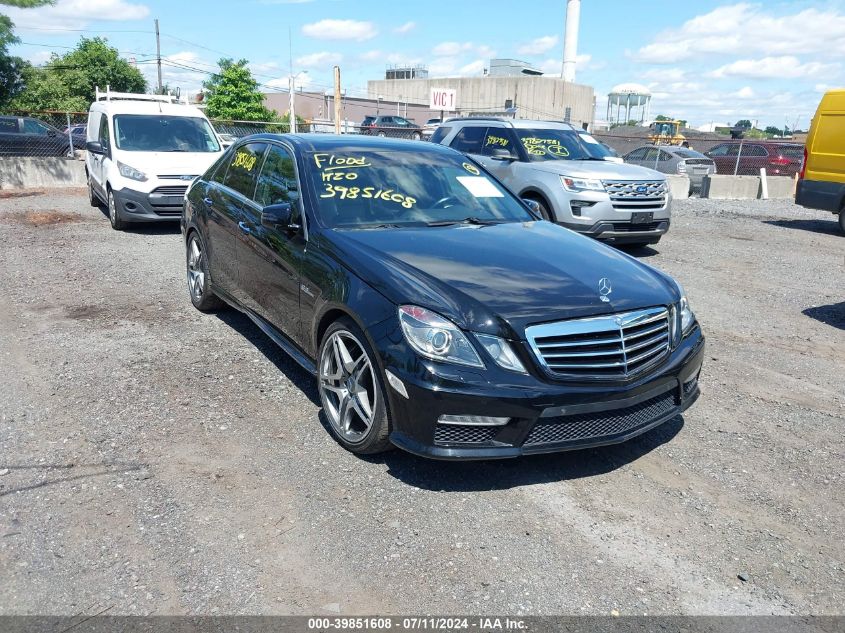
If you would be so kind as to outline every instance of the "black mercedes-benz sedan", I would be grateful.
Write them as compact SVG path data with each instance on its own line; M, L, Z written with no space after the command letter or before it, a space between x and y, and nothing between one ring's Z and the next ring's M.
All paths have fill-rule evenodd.
M615 249L543 220L475 162L454 150L435 144L367 137L308 135L256 135L237 141L187 192L182 222L190 299L203 312L228 304L247 314L264 332L316 378L326 422L342 446L359 454L376 453L395 445L419 455L447 459L500 458L623 442L676 416L696 401L705 340L681 287L669 276Z

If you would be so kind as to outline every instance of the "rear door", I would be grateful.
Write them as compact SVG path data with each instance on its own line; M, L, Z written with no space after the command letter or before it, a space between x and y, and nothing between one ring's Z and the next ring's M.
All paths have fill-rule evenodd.
M29 118L24 118L22 124L22 132L25 139L24 144L26 148L31 155L43 156L51 156L62 155L66 153L69 143L61 138L56 130L39 121Z
M88 132L95 133L94 140L99 142L107 154L104 155L89 153L88 157L90 161L89 166L90 175L94 186L102 200L106 201L106 175L105 162L111 154L111 138L108 117L105 113L97 113L93 116L100 117L92 122Z
M22 137L19 132L19 119L16 117L0 117L0 155L20 155L22 147L21 145Z
M211 180L202 201L207 219L207 245L210 273L215 286L220 288L242 304L245 297L239 286L238 272L239 254L243 248L246 228L244 221L244 207L252 203L257 178L266 148L266 143L254 142L242 144L229 154L229 160L222 164Z
M511 130L506 128L489 127L483 130L482 144L480 155L472 154L486 169L492 173L507 186L513 190L519 191L514 166L519 159L516 139ZM509 159L504 158L507 154Z
M302 225L300 191L293 154L286 146L270 144L258 180L253 203L244 206L244 220L248 229L243 247L239 252L239 282L245 293L244 304L301 346L303 333L300 315L300 281L301 263L305 247L304 230L289 230L287 226L270 227L262 225L261 214L264 207L280 204L292 204L292 224Z

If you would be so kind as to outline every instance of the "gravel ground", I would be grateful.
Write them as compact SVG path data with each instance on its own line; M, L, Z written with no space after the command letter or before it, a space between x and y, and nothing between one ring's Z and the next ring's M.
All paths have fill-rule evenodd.
M100 211L89 207L83 191L39 191L0 199L0 371L0 614L225 614L500 613L523 614L841 614L845 598L843 453L845 314L843 275L845 243L830 214L809 212L786 202L679 201L671 232L658 247L634 253L682 280L709 340L702 399L683 417L622 446L502 462L461 464L426 461L397 451L374 459L358 459L337 446L319 422L315 385L244 317L230 311L208 316L193 310L187 296L178 228L150 228L114 233Z

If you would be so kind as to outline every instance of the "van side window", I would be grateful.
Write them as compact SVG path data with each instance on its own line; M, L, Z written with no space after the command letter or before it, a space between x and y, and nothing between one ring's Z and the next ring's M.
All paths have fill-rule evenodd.
M98 139L101 144L104 148L110 148L110 136L108 124L108 116L104 114L101 115L99 132Z
M223 182L224 186L250 199L254 196L258 174L262 166L264 154L267 147L267 143L249 143L237 147L228 158L228 168Z

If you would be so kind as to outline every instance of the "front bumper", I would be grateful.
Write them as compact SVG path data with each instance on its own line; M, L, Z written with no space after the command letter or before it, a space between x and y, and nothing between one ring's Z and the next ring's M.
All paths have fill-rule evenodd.
M425 457L452 460L512 458L528 454L556 452L620 443L639 435L679 415L699 398L698 378L703 364L704 338L697 326L659 368L626 383L608 382L553 383L534 375L518 375L489 368L484 372L419 362L421 366L410 372L390 364L390 354L384 359L386 368L404 383L409 397L405 398L388 385L388 398L391 406L393 429L390 439L396 446ZM506 425L490 427L438 423L440 415L491 416L511 419Z
M635 224L630 221L611 220L602 220L588 227L581 224L565 223L560 223L562 226L597 239L604 240L617 244L650 242L657 243L663 235L668 232L671 220L667 219L657 219L644 224Z
M181 218L184 199L184 195L164 195L153 192L145 193L126 188L119 190L114 190L113 194L117 210L121 219L130 222L158 222L179 221Z

